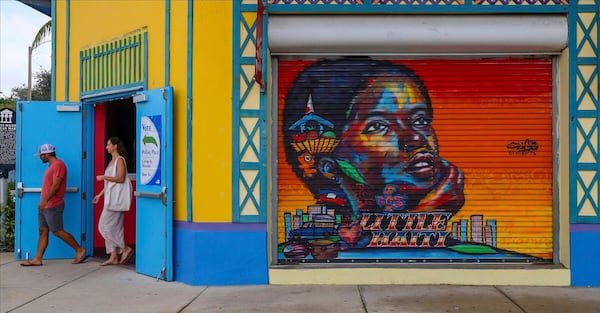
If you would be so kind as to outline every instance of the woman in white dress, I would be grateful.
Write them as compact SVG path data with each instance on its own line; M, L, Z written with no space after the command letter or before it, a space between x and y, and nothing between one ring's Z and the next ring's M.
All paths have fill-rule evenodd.
M125 159L123 156L126 152L124 144L118 137L112 137L107 141L106 148L107 152L111 155L111 161L106 167L104 175L95 176L97 181L104 181L104 188L93 198L92 203L96 204L104 194L104 206L98 224L98 230L105 240L106 253L110 255L108 259L100 264L100 266L122 264L126 263L133 252L134 249L124 244L124 213L128 210L131 203L131 184L127 176L127 169ZM121 254L121 259L119 260L119 254Z

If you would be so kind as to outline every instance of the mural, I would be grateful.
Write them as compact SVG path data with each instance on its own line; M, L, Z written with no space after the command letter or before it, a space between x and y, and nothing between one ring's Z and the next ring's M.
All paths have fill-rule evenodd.
M501 60L488 63L480 61L389 61L366 58L342 58L333 60L281 61L279 68L279 120L278 221L279 262L461 261L513 261L526 262L552 259L551 65L548 60ZM535 82L525 89L521 80L532 80L531 76L494 75L521 66L524 61L529 66ZM487 135L485 141L472 143L480 138L468 128L474 124L494 129L494 124L501 126ZM539 118L547 131L517 124L525 118ZM520 195L512 194L514 186L529 182L534 190ZM507 207L522 205L525 197L534 204L517 212ZM534 224L524 228L525 215L538 215ZM512 165L500 160L507 157L519 157ZM541 150L534 136L542 140L547 146ZM533 114L518 116L523 107ZM534 162L536 167L528 170L523 168ZM478 119L488 119L487 126ZM498 96L493 93L512 93Z

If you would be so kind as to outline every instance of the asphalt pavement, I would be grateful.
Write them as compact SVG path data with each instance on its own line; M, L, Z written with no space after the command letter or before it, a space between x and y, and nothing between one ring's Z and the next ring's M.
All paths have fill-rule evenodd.
M0 312L22 313L27 312L78 312L86 313L103 312L159 313L176 312L200 312L204 313L223 312L306 313L310 312L327 313L449 312L456 313L494 313L498 312L519 313L569 313L600 312L600 288L570 287L476 286L438 285L256 285L234 286L192 286L177 282L167 282L136 273L133 265L99 266L103 259L91 258L81 264L70 264L70 260L45 260L43 266L31 267L21 267L19 261L14 261L12 253L0 253Z

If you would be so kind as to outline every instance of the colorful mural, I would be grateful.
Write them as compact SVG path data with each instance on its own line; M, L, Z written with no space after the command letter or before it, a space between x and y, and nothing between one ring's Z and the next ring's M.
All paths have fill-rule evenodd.
M342 58L329 60L282 60L279 64L279 115L278 222L279 262L462 261L511 261L524 262L552 260L552 211L551 64L549 59L459 60L420 60L390 61L365 58Z

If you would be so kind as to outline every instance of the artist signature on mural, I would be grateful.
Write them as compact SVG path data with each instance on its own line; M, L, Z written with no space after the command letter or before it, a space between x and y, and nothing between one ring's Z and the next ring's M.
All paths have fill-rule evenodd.
M513 141L508 144L507 143L507 148L509 151L509 155L526 155L530 154L532 155L536 155L536 151L540 148L539 147L536 141L528 138L522 141Z

